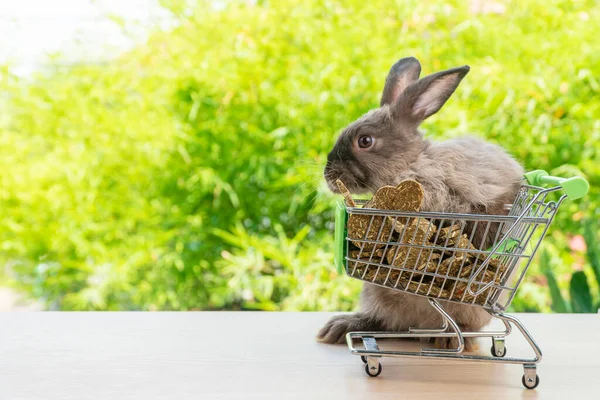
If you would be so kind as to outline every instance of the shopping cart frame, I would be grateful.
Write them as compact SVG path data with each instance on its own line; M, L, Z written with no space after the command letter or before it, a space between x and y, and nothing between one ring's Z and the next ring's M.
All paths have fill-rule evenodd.
M524 373L522 383L527 389L534 389L540 383L536 365L542 360L542 351L530 333L518 319L505 313L525 275L536 252L554 218L561 203L567 198L574 200L585 196L589 189L588 183L582 177L562 178L550 176L544 171L536 170L526 174L520 193L510 207L509 216L494 216L479 214L465 214L418 212L404 212L366 208L348 207L342 202L338 203L336 214L335 247L335 261L339 273L345 270L348 275L366 282L389 288L381 283L365 279L366 270L360 277L355 276L356 266L360 263L377 269L376 277L382 268L388 271L395 269L405 272L412 271L372 260L373 256L368 260L348 256L349 243L357 241L348 237L347 226L348 217L353 214L371 216L368 231L375 217L406 220L424 218L428 220L481 221L492 223L503 224L502 235L496 237L492 247L480 252L486 256L479 266L475 265L466 283L468 293L474 300L465 302L466 293L459 299L440 299L430 294L431 290L424 294L412 293L401 287L397 289L413 295L426 297L430 304L440 315L443 322L441 327L421 328L411 328L403 332L350 332L345 336L350 353L360 356L365 365L365 372L374 378L382 372L381 358L386 357L424 357L449 360L459 360L523 365ZM463 332L458 325L444 309L443 303L448 301L483 307L492 317L501 320L505 329L473 332ZM401 339L405 338L455 338L458 345L453 349L423 348L419 351L396 351L379 349L377 339ZM506 357L505 338L511 334L513 326L517 328L529 344L534 354L532 358ZM484 272L494 257L504 257L504 261L510 264L505 278L501 283L480 281L476 278ZM488 337L492 339L491 356L464 354L464 338ZM390 240L391 234L387 241L381 241L382 227L376 240L369 240L368 233L360 240L362 253L365 244L391 246L400 244ZM533 247L525 251L538 227L543 227ZM547 200L549 194L561 190L565 192L556 200ZM423 245L403 244L407 246L426 251L432 248ZM487 291L484 304L475 304L476 299ZM508 280L515 278L514 287L507 284ZM354 346L356 341L362 342L362 348ZM510 291L509 298L499 299ZM517 244L511 243L513 236ZM547 189L542 186L553 185ZM436 277L444 276L432 274Z

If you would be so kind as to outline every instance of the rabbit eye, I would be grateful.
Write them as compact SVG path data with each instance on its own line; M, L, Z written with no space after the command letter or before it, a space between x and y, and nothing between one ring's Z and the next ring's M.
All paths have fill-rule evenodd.
M357 143L358 143L358 147L362 149L367 149L373 146L373 145L375 141L373 137L369 135L363 135L358 138Z

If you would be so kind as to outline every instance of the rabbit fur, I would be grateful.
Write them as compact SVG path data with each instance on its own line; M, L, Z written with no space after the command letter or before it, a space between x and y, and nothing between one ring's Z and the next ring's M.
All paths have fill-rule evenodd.
M379 108L367 113L344 129L328 156L324 176L330 190L339 194L335 181L340 178L353 194L373 193L383 185L395 185L408 178L422 184L424 195L421 211L488 214L506 214L504 205L512 203L521 185L524 172L520 164L498 146L473 137L467 137L435 142L425 139L418 129L421 122L438 111L445 103L469 70L468 65L432 74L419 80L421 64L412 56L400 60L393 65L387 77ZM318 340L328 343L344 343L347 331L404 331L410 328L435 328L441 326L443 320L426 298L403 293L399 291L365 283L361 295L361 309L358 313L333 317L317 334ZM491 315L481 307L448 302L441 303L463 331L477 331L490 322ZM485 224L480 224L473 233L472 243L482 250L492 244L498 226L491 224L485 232ZM435 346L442 348L455 348L457 344L454 339L438 338ZM467 350L473 349L475 342L470 337L464 342ZM470 233L474 226L466 224L464 233Z

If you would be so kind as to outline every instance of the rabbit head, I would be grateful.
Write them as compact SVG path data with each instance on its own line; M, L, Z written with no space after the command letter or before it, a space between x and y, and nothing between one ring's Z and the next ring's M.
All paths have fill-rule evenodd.
M325 179L330 189L334 192L340 191L334 181L341 179L351 192L357 194L376 191L381 186L392 183L397 175L408 169L410 164L415 161L421 152L427 147L427 143L419 132L418 127L424 120L438 111L448 99L469 70L468 66L458 67L433 74L419 80L421 66L417 59L410 57L401 59L393 65L387 77L380 103L380 108L368 112L343 130L328 156L324 172Z

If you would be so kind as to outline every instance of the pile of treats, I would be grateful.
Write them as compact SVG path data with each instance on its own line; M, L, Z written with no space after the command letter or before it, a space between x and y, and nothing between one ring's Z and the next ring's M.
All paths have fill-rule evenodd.
M347 273L353 277L380 285L399 289L404 291L447 300L452 300L483 305L489 294L490 288L480 294L476 298L467 292L467 281L486 258L486 254L474 252L475 248L460 224L442 227L424 218L407 218L364 215L350 213L347 225L348 237L353 244L349 247ZM411 180L405 180L395 187L385 186L379 189L370 201L365 204L364 208L416 212L420 210L424 192L420 184ZM478 275L472 288L475 292L482 285L491 282L500 283L507 269L498 258L492 258L485 270ZM339 179L337 183L348 207L357 207L345 185ZM410 245L438 247L434 249L424 249ZM368 240L381 243L369 243L362 240Z

